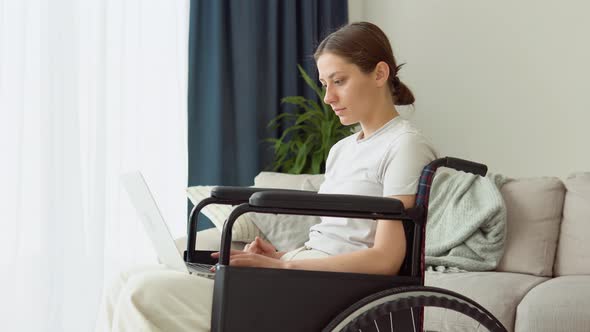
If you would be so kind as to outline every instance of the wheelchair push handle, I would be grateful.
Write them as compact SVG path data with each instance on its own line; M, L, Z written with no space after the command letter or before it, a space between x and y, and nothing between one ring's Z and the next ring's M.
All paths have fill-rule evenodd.
M486 165L479 163L467 160L451 157L445 157L446 161L443 166L455 169L455 170L467 172L482 176L486 175L488 169Z

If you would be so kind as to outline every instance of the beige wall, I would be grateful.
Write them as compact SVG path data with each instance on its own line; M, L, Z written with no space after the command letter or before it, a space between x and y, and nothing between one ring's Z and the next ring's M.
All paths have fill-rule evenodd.
M491 171L516 177L527 176L552 175L563 177L574 171L590 171L590 78L590 2L566 0L562 1L514 0L481 1L465 0L349 0L350 21L365 20L378 24L390 38L398 63L407 62L400 72L400 77L413 91L416 97L415 112L411 115L412 119L436 145L441 154L466 158L487 163Z

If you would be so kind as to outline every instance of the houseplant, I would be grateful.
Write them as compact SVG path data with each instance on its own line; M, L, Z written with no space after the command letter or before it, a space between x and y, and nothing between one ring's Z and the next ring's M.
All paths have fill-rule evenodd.
M273 144L274 156L272 171L278 171L293 174L319 174L325 172L325 165L329 150L336 142L352 133L354 129L349 126L343 126L328 104L323 103L325 89L315 83L299 64L298 69L305 82L315 93L319 97L320 103L313 99L308 99L302 96L289 96L281 99L281 104L290 104L296 107L293 113L284 112L269 122L268 128L276 129L284 121L292 125L283 132L280 138L269 138L264 140Z

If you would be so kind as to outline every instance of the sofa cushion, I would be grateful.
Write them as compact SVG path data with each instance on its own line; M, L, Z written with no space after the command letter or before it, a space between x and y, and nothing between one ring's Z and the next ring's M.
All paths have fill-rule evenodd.
M552 276L552 272L562 212L565 190L563 183L556 177L540 177L514 180L505 184L501 190L506 205L508 218L507 227L507 236L504 254L496 270L500 271L526 273L539 276Z
M515 273L481 272L455 273L426 272L425 285L438 287L454 291L470 298L480 304L494 315L509 331L513 331L516 307L521 300L529 290L547 279L547 278ZM477 322L459 313L445 309L428 307L425 311L425 330L432 331L479 331Z
M556 259L555 270L555 275L568 275L583 274L590 275L590 172L578 173L570 176L564 181L566 188L566 193Z
M309 231L310 227L322 221L319 216L286 215L284 214L256 214L252 221L260 230L269 241L280 251L289 251L301 246L309 239ZM299 190L318 191L320 186L324 179L324 174L315 175L311 174L289 174L269 172L262 172L254 178L255 187L268 188L294 189Z
M213 227L208 229L197 232L196 244L195 245L195 250L220 250L221 238L221 232L217 228ZM174 240L180 254L183 255L186 249L187 245L187 236L183 236ZM232 241L231 246L232 249L243 250L246 243L240 242Z
M324 174L292 174L262 171L254 178L255 187L278 188L287 189L306 190L317 191L324 180Z
M572 332L585 332L590 331L590 316L589 312L590 304L590 276L564 276L549 280L535 287L526 295L517 308L517 315L515 331L522 332L526 332L530 331L541 332L565 331Z
M257 235L264 239L264 235L252 221L254 214L252 213L248 213L240 216L233 225L232 234L232 241L249 243L253 241ZM234 208L234 206L218 204L209 204L201 210L201 213L207 217L215 226L217 230L222 230L226 219ZM193 186L188 188L187 189L187 194L192 203L196 205L205 198L209 198L211 191L214 186ZM201 221L199 218L199 224Z
M287 251L302 246L308 239L309 228L320 222L320 218L316 216L303 216L278 214L247 213L240 216L235 222L232 232L232 241L249 243L258 236L270 242L280 251ZM254 187L304 190L317 191L324 179L324 174L315 175L309 174L288 174L272 172L261 172L254 178ZM223 229L224 223L234 207L227 205L209 204L201 211L219 230ZM188 196L195 205L202 200L210 196L212 186L194 186L187 189Z

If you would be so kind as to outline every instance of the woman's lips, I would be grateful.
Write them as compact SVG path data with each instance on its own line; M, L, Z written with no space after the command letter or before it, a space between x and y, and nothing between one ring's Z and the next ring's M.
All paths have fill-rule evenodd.
M340 108L338 109L334 109L334 113L335 111L336 115L341 115L339 114L343 113L344 110L346 110L346 108Z

